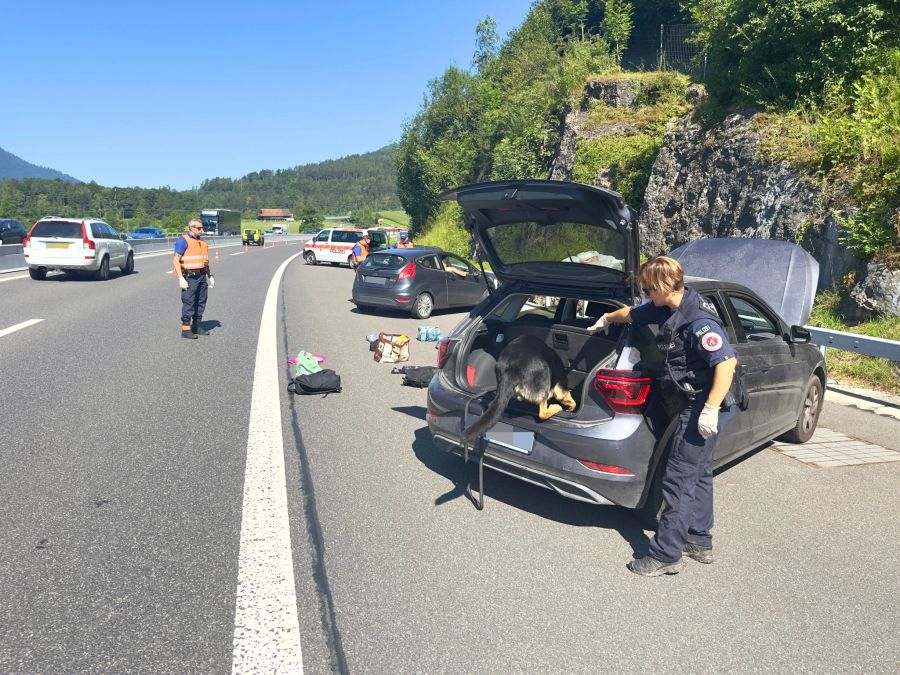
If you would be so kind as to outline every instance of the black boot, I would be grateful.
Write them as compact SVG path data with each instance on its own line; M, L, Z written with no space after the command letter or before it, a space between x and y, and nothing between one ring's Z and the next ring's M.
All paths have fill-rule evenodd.
M191 327L191 332L196 336L202 335L205 336L209 335L209 332L203 329L202 324L202 317L196 317L192 320Z
M191 339L197 339L197 335L192 332L190 324L186 324L182 323L182 330L181 334L182 338Z

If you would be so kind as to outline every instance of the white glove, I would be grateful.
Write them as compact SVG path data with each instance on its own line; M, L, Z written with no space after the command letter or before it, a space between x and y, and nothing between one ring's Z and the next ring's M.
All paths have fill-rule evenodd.
M178 281L179 285L182 290L187 290L189 286L188 281L183 276L179 276Z
M595 323L587 329L592 332L594 331L601 330L607 334L610 323L607 319L605 315L602 315Z
M705 403L698 419L698 430L700 434L705 440L718 432L718 424L719 408Z
M215 283L214 277L210 274L208 277L208 285L210 288L214 287Z

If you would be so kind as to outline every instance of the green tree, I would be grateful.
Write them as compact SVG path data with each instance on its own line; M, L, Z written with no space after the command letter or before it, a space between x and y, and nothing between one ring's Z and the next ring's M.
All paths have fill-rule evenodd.
M604 6L604 16L601 26L603 35L612 46L617 64L621 61L621 56L630 36L633 25L632 21L633 5L625 0L606 0Z
M489 63L496 58L500 42L499 36L497 32L497 25L496 21L493 17L489 16L479 22L476 28L476 46L472 61L472 64L477 71L483 71Z

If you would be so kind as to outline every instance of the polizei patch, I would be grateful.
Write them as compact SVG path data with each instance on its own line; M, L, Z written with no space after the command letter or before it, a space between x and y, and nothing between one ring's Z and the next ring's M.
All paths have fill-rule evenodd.
M710 332L701 338L700 342L704 350L711 352L719 350L723 343L722 337L718 333Z

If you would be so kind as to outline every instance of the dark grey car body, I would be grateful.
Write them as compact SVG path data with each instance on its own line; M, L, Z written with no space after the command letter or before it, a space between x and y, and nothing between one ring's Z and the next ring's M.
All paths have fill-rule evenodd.
M21 221L14 219L0 219L0 245L17 244L21 244L27 235L27 231Z
M663 385L664 357L655 344L656 326L612 325L608 334L586 331L601 314L639 301L633 281L637 265L637 229L633 216L618 194L587 186L547 181L510 181L457 189L448 195L462 204L469 229L476 235L502 285L456 327L440 347L442 364L428 388L427 423L435 441L446 449L461 453L462 432L488 405L496 384L493 366L502 348L518 335L531 334L541 338L562 357L578 407L538 423L532 407L514 401L482 442L486 466L585 502L658 509L659 475L676 422L676 413L684 398ZM712 463L716 468L787 432L805 441L815 428L826 380L823 356L801 328L790 325L763 299L746 285L691 276L686 283L712 303L743 367L750 403L721 432ZM615 255L592 251L592 256L615 266L572 264L577 255L510 264L503 263L503 246L508 260L512 238L502 233L503 226L516 224L516 214L527 219L530 237L549 236L543 246L552 248L561 219L605 228ZM742 252L744 265L756 264L756 278L765 278L770 291L782 283L782 294L805 298L814 292L818 265L798 248L793 264L777 265L786 242L716 240L698 257L684 256L687 273L697 273L716 247ZM624 413L611 404L600 383L609 374L621 379L640 378L647 381L646 402ZM560 298L553 311L533 304L534 295ZM803 322L803 299L793 317Z
M437 248L387 249L370 254L356 272L352 290L352 301L362 310L384 307L410 312L414 318L421 319L428 318L433 310L456 307L472 307L482 301L487 294L487 288L480 272L461 258ZM446 271L448 265L453 265L467 273L465 277Z

